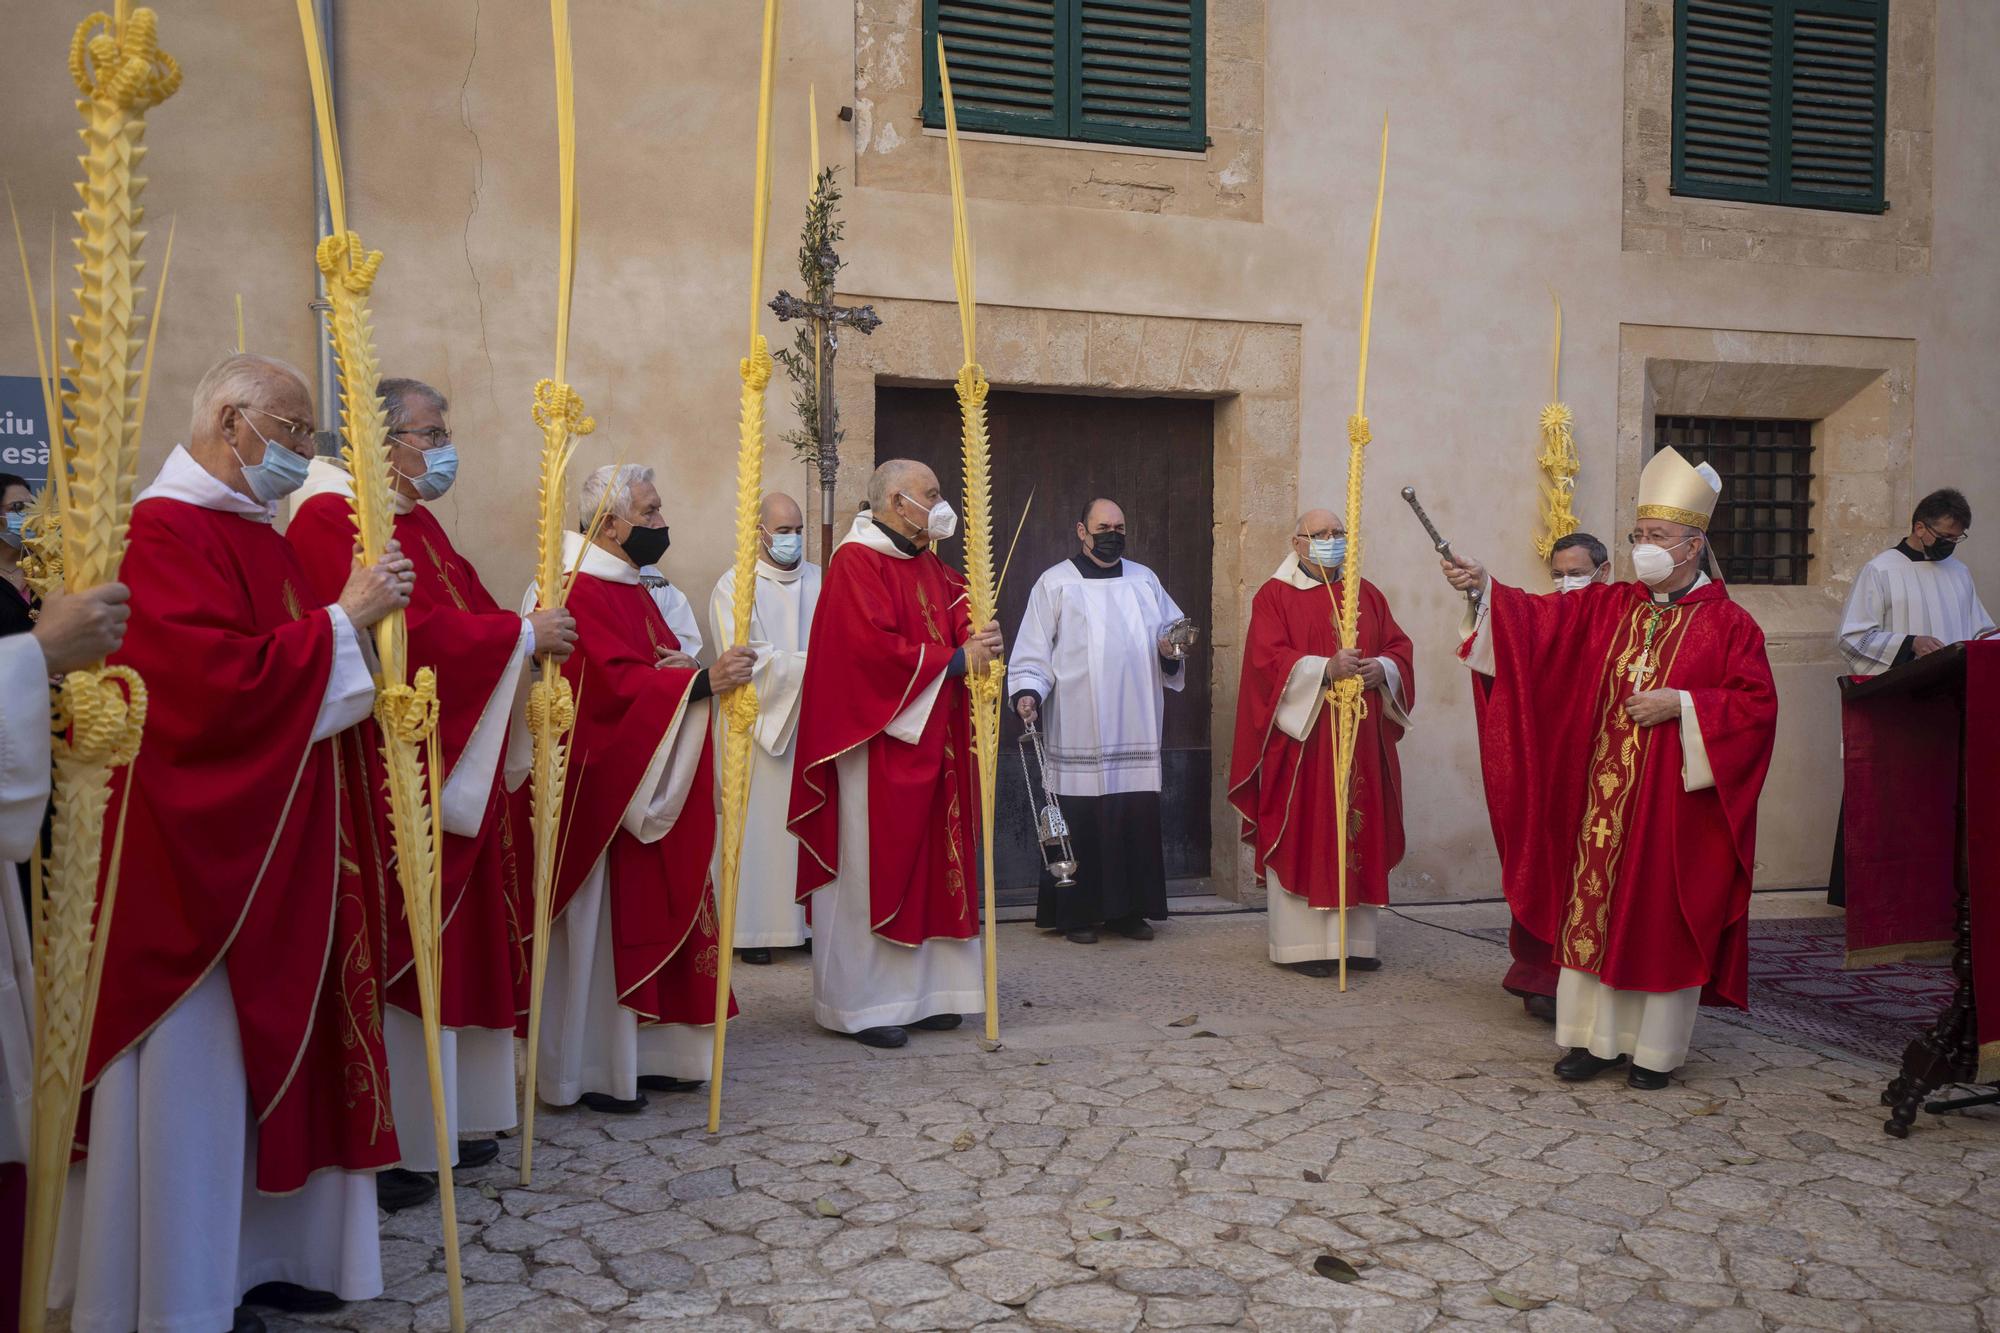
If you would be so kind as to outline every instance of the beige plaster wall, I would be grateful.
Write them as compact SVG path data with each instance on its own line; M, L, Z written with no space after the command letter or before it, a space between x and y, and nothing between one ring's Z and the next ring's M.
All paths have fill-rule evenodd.
M1391 158L1368 398L1376 439L1367 459L1368 569L1418 642L1419 725L1405 743L1410 853L1397 882L1407 897L1487 896L1497 885L1465 686L1452 655L1457 608L1396 490L1415 484L1450 537L1513 581L1537 579L1535 421L1547 389L1550 286L1565 302L1563 382L1584 460L1577 505L1587 527L1617 533L1621 329L1628 326L1893 339L1915 347L1908 492L1961 483L1987 525L2000 520L1999 383L1987 364L2000 338L2000 278L1990 220L2000 208L2000 8L1978 0L1936 0L1930 267L1888 273L1632 251L1625 247L1626 12L1612 0L1495 5L1405 0L1395 5L1268 0L1264 37L1261 221L976 196L971 207L983 303L1026 310L1298 327L1299 503L1329 502L1343 488L1362 267L1380 113L1391 112ZM343 132L356 225L387 254L377 306L384 368L433 379L453 397L467 465L441 516L503 597L526 580L536 437L526 411L534 379L549 373L555 274L552 90L543 9L467 0L341 0ZM645 460L668 468L675 541L669 569L700 600L726 559L738 357L744 340L756 25L753 6L733 0L575 0L583 231L571 376L603 423L586 460ZM188 69L187 88L153 117L151 216L182 220L148 447L156 459L177 433L194 376L233 340L232 293L244 292L254 344L309 361L310 160L303 64L289 6L243 0L164 6L163 40ZM787 283L805 182L805 86L818 85L824 154L853 178L856 128L833 118L855 95L857 16L852 0L791 0L784 14L768 293ZM0 0L13 58L0 102L0 166L35 233L69 200L74 124L62 58L77 5ZM850 193L844 290L891 303L950 300L948 201L930 185L870 186ZM1793 778L1767 791L1763 882L1818 883L1832 836L1824 801ZM1784 689L1780 773L1832 773L1831 701L1809 678ZM1277 563L1290 521L1244 505L1217 519L1241 524L1245 568ZM0 370L27 372L33 357L12 277L0 278ZM2000 594L2000 543L1975 538L1966 553L1990 600ZM1832 632L1828 603L1798 635ZM773 433L791 417L774 393Z

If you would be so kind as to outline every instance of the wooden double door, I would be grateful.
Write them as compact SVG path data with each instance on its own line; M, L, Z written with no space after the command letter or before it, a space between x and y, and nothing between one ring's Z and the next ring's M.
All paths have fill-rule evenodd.
M1031 588L1043 570L1081 550L1074 532L1084 504L1098 495L1117 500L1127 516L1129 557L1155 570L1178 605L1205 631L1186 667L1186 688L1167 697L1163 741L1162 821L1169 892L1197 892L1210 870L1211 737L1208 638L1213 552L1213 404L1208 400L1107 397L994 390L988 401L993 479L995 564L1002 561L1032 490L1033 502L1000 597L999 620L1011 641L1020 625ZM879 386L876 391L875 462L902 457L924 462L935 470L947 500L962 508L963 486L959 406L951 389ZM1018 744L1021 726L1010 712L1003 721L996 809L996 891L1001 904L1033 903L1041 866ZM952 540L941 547L942 558L962 568L962 543Z

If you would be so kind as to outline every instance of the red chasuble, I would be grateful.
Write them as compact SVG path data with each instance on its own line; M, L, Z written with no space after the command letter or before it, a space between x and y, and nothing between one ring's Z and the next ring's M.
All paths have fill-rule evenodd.
M1645 585L1635 582L1540 596L1493 583L1489 612L1496 674L1474 676L1485 786L1507 897L1517 920L1513 948L1523 963L1587 971L1615 989L1660 993L1702 985L1704 1002L1747 1007L1747 914L1754 862L1757 805L1775 738L1776 698L1760 628L1718 583L1705 584L1671 604L1655 604ZM1637 727L1624 714L1636 689L1672 688L1691 693L1714 787L1686 792L1679 723Z
M577 724L570 738L569 773L554 888L553 913L563 912L600 857L608 854L609 904L618 1002L648 1024L709 1024L714 1021L719 929L710 876L717 826L710 738L700 719L683 719L698 671L655 667L660 647L676 651L681 647L644 586L614 582L583 572L576 577L567 605L576 622L577 649L563 666L577 696ZM700 759L679 816L662 838L646 844L622 828L622 821L670 727L677 723L701 729Z
M941 675L970 634L963 579L927 550L909 559L886 554L857 539L841 544L827 572L813 623L803 683L788 827L800 841L798 896L801 901L840 873L839 809L843 794L835 760L856 747L867 746L868 880L873 933L893 943L915 946L933 938L970 939L978 933L974 766L968 689L962 677L944 680L915 745L884 735L886 726Z
M152 497L135 505L122 577L132 589L132 614L119 662L138 669L151 702L143 748L116 784L106 824L106 866L122 820L124 841L108 955L86 1074L92 1083L111 1060L140 1041L215 965L227 967L258 1135L257 1187L270 1194L295 1190L318 1168L370 1169L393 1164L400 1156L391 1117L375 981L379 973L366 903L336 864L340 778L334 744L310 739L333 662L333 629L291 547L265 523L171 499Z
M443 1026L511 1029L517 1020L516 979L532 920L532 884L515 853L509 803L497 765L479 831L474 836L442 835L445 921L440 1009ZM420 505L395 519L394 534L414 566L413 593L405 618L410 669L434 668L440 704L439 743L443 779L455 768L504 673L521 647L522 617L497 605L429 511ZM373 827L364 838L373 858L355 858L364 882L380 895L389 1000L411 1014L418 1011L410 938L397 879L379 732L372 718L342 735L343 759L358 781L349 787L349 806L357 818L371 811ZM301 504L286 533L306 570L318 602L336 601L353 567L355 534L348 498L324 491Z
M1301 657L1331 657L1339 648L1332 603L1325 585L1302 588L1272 577L1255 594L1245 646L1230 778L1229 800L1243 817L1243 841L1254 847L1256 876L1263 883L1268 867L1275 870L1283 889L1324 910L1339 904L1337 830L1335 826L1331 706L1322 704L1306 742L1295 741L1275 724L1287 680ZM1404 728L1386 716L1381 691L1370 690L1356 743L1351 800L1347 897L1348 905L1387 905L1389 872L1405 854L1398 748ZM1414 707L1414 671L1410 641L1397 625L1380 590L1363 579L1358 622L1359 650L1364 657L1384 657L1396 663L1401 676L1400 706L1406 711ZM1335 582L1334 597L1345 597L1344 583Z

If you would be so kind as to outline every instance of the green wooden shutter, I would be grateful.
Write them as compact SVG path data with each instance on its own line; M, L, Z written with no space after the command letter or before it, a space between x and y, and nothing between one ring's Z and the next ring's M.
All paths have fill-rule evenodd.
M1857 211L1883 211L1882 159L1886 105L1886 0L1678 0L1676 14L1673 113L1673 188L1677 194Z
M963 129L1201 151L1207 146L1205 111L1205 0L924 0L924 123L935 128L943 125L942 94L936 66L936 36L942 34L950 62L959 123Z
M943 104L936 58L936 36L942 34L950 62L957 119L963 129L1065 138L1070 67L1064 23L1066 0L924 0L925 124L943 126Z
M1205 147L1205 5L1199 0L1076 0L1073 11L1076 77L1072 89L1071 137L1095 141L1199 150Z
M1796 0L1791 7L1789 102L1789 149L1783 193L1787 203L1879 212L1884 209L1883 160L1886 108L1887 7L1878 0Z

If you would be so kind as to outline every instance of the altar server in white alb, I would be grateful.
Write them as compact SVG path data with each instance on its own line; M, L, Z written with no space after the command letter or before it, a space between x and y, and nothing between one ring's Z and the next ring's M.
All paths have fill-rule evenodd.
M1184 617L1151 569L1125 558L1126 517L1115 501L1098 497L1086 505L1075 527L1079 552L1043 573L1032 590L1008 670L1008 694L1023 723L1044 726L1048 784L1061 805L1078 866L1075 886L1058 888L1045 874L1038 901L1036 926L1064 932L1073 943L1096 943L1100 926L1137 941L1154 937L1149 921L1167 917L1161 823L1162 741L1165 691L1185 688L1184 649L1168 641L1166 630Z
M773 948L803 946L807 937L806 908L795 899L797 846L785 830L791 786L792 759L809 636L821 585L821 570L804 559L804 517L796 500L775 491L763 499L759 522L760 557L757 564L749 640L758 657L753 679L758 698L752 777L743 841L734 943L746 963L769 964ZM735 570L724 571L710 598L710 622L717 644L730 643L735 607Z
M1877 555L1859 570L1848 600L1840 636L1840 650L1851 673L1872 676L1952 644L1993 634L1996 622L1979 600L1969 568L1953 554L1969 534L1972 516L1968 502L1959 490L1944 488L1926 495L1914 510L1909 533L1892 548Z
M1909 533L1895 546L1875 556L1859 570L1846 605L1838 644L1847 670L1853 675L1874 676L1953 644L1994 634L1995 622L1978 597L1969 568L1954 553L1968 536L1973 514L1962 492L1946 487L1927 494L1914 509ZM1827 893L1831 904L1845 905L1845 853L1838 831Z

